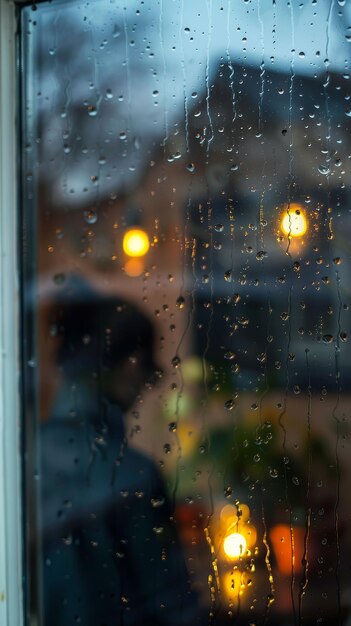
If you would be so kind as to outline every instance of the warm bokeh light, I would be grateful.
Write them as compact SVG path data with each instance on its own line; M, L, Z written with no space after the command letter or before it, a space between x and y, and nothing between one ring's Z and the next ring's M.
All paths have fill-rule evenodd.
M273 551L278 567L280 573L286 576L291 575L293 564L295 573L300 573L302 570L302 562L305 546L305 529L302 527L292 527L287 524L279 524L272 527L270 531L270 540L272 545Z
M145 255L148 251L150 246L149 238L145 231L138 229L129 229L125 234L123 238L123 249L126 255L133 257L141 257Z
M248 505L240 503L238 507L238 517L241 523L246 522L249 520L250 514L250 510Z
M182 362L182 373L185 384L200 383L206 378L210 377L211 372L209 367L206 361L202 358L194 356L188 358Z
M226 595L229 600L235 603L238 603L245 590L245 578L248 578L243 573L237 570L237 571L226 572L223 577L222 581L224 590Z
M244 536L240 533L235 532L230 534L225 537L223 545L224 551L226 555L230 558L238 558L244 555L246 551L246 540Z
M141 275L143 273L144 269L144 263L142 259L138 258L130 258L125 262L124 266L124 270L127 275L131 277L137 277Z
M247 543L247 547L252 549L255 545L257 540L257 532L255 526L254 526L249 522L248 521L245 525L245 535Z
M289 208L285 209L282 217L281 224L281 228L284 234L289 237L302 237L306 233L307 229L307 222L304 211L299 204L291 204Z
M220 514L220 518L222 522L227 523L237 523L238 521L237 512L237 508L235 505L227 504L221 509Z

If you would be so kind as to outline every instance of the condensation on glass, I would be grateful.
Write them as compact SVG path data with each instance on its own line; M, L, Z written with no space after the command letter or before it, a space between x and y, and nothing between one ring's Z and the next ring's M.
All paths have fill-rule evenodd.
M350 545L350 309L351 10L346 1L164 0L52 1L21 9L22 122L23 314L27 622L48 625L230 624L349 625L351 604Z

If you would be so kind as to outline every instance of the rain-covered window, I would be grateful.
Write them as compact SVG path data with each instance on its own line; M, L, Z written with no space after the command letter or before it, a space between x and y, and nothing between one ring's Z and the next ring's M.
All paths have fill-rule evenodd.
M23 255L23 317L27 623L43 626L162 625L345 625L351 620L350 523L350 393L351 389L350 312L351 5L346 0L52 0L22 7L20 29Z

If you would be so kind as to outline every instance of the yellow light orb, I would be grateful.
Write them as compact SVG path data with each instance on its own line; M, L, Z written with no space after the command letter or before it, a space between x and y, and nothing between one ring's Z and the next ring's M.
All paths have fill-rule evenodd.
M129 229L125 234L123 238L123 249L126 255L133 257L140 257L145 255L149 251L150 244L148 236L144 230L138 229Z
M281 228L284 234L289 237L302 237L306 233L307 229L307 221L304 213L299 204L291 204L289 209L286 209L284 212L281 223Z
M230 534L225 537L223 545L224 551L227 556L234 559L238 558L244 555L246 551L246 538L241 534L236 532Z

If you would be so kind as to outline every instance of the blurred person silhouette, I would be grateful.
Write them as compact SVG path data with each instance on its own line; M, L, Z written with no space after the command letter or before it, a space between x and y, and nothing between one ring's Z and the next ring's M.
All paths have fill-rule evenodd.
M153 385L161 374L154 361L154 328L146 316L133 305L114 297L106 297L98 294L80 278L73 278L53 307L52 322L59 340L58 362L62 375L62 382L50 417L41 428L41 520L43 552L42 563L42 591L45 626L66 626L80 623L85 626L152 625L182 626L201 622L196 596L191 589L184 557L176 532L163 481L154 461L128 445L123 416L132 406L145 386Z

